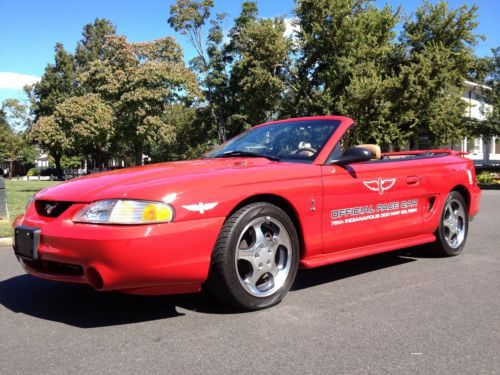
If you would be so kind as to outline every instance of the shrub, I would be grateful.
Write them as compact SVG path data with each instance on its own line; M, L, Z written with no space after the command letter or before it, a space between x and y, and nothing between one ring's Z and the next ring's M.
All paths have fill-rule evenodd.
M27 176L39 176L40 174L40 169L36 168L30 168L27 173Z
M490 172L481 172L477 177L477 182L481 184L491 184L495 183L495 174Z

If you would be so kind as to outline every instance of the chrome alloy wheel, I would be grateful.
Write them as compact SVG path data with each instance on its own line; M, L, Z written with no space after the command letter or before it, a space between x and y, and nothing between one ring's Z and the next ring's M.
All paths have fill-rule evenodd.
M235 260L238 278L240 283L247 292L253 296L258 297L266 297L271 295L280 289L285 283L291 268L292 258L292 246L289 234L281 222L274 218L267 216L257 218L252 221L245 227L240 236L237 244Z
M465 221L466 219L466 215L465 210L461 202L457 199L451 199L447 204L444 211L443 227L444 231L444 237L447 243L451 248L455 249L459 247L463 242L465 238L466 225Z

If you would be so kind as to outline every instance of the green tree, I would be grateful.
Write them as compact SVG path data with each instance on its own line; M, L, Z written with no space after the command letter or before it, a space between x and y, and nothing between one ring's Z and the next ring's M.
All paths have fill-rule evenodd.
M77 94L78 90L76 78L75 64L74 57L64 49L63 44L57 43L55 49L55 63L47 65L41 80L33 85L25 87L25 91L30 99L31 105L31 111L34 117L34 123L30 127L27 138L30 142L37 143L46 150L48 151L55 161L58 175L62 175L61 159L65 152L71 152L70 143L65 134L56 123L53 115L58 105L67 99Z
M47 150L53 159L56 167L57 175L62 177L62 171L61 160L63 156L72 152L71 145L71 141L67 136L67 135L56 120L54 115L50 115L46 116L40 116L34 123L28 135L29 141L39 144L44 150Z
M478 79L478 83L481 83L489 87L484 89L484 97L482 98L487 105L481 109L485 117L485 121L469 120L468 127L469 131L468 136L483 137L486 141L494 137L500 137L500 47L497 47L492 50L492 56L484 58L480 60L478 70L476 74L483 79Z
M169 107L163 116L174 126L176 137L176 141L171 143L157 143L150 146L147 151L153 162L159 162L167 160L180 160L198 158L215 144L213 139L207 136L211 130L211 123L204 120L203 115L196 108L186 108L185 106L176 104Z
M61 160L61 168L66 169L76 169L80 168L81 164L81 157L77 156L63 156Z
M399 13L388 6L379 9L369 0L298 0L296 10L298 30L296 40L296 67L292 71L289 94L285 104L284 115L298 116L307 115L340 114L356 118L359 123L355 130L357 141L376 141L388 145L393 140L403 136L396 125L389 120L389 115L392 111L393 89L397 85L391 67L391 58L395 43L395 35L394 28L399 20Z
M31 142L36 142L49 151L55 162L58 173L62 174L61 160L64 155L69 154L82 153L82 142L72 142L73 136L64 125L65 121L61 120L62 115L68 116L68 107L74 108L73 114L77 117L76 108L72 103L86 104L89 97L67 101L66 106L60 107L59 114L55 116L56 109L64 102L71 98L83 95L90 90L82 85L78 78L82 71L88 70L94 60L103 58L103 46L108 36L115 34L115 26L108 20L97 18L94 22L84 26L82 38L77 44L75 56L67 52L61 43L56 43L55 50L54 64L48 64L40 81L31 86L27 86L25 90L30 99L32 112L35 120L33 130L28 137ZM92 153L100 155L107 150L97 152L94 148ZM108 137L104 137L102 142L109 142ZM78 149L73 148L78 144Z
M492 89L486 96L486 102L492 106L492 109L490 113L486 114L487 118L487 122L486 126L491 129L490 136L500 137L500 47L497 47L491 51L493 52L491 67L492 66L487 83Z
M25 90L31 102L31 110L35 116L35 120L42 116L46 116L50 115L55 111L55 107L69 97L74 96L77 92L76 81L75 64L74 57L66 51L61 43L57 43L55 47L55 60L54 64L48 64L40 81L30 86L26 86Z
M165 111L173 104L191 105L200 95L195 75L184 66L182 51L173 38L162 38L151 42L137 43L129 43L124 36L109 36L104 47L103 59L94 61L91 68L81 75L82 82L100 95L114 110L119 143L130 148L134 156L135 165L142 165L144 152L157 143L172 143L175 139L175 128L164 116Z
M7 122L6 115L3 108L0 108L0 159L5 159L8 152L7 148L11 131L11 130Z
M7 99L2 104L0 111L0 156L9 163L9 178L12 178L14 167L14 163L19 162L22 166L33 162L37 152L34 149L27 141L26 135L25 131L29 125L29 118L26 106L16 99Z
M104 168L104 164L109 157L109 152L112 140L114 136L114 116L112 108L106 103L96 94L86 94L82 96L77 96L69 98L57 106L54 114L54 118L58 126L62 129L70 143L70 147L72 152L84 158L89 156L96 161L96 165L100 168Z
M467 74L467 80L480 84L487 84L488 76L491 72L493 68L492 64L493 60L492 57L481 57L473 56L473 60L469 66Z
M206 43L207 45L208 59L205 53L205 42L203 38L203 28L209 19L214 4L213 0L177 0L170 8L170 16L167 21L173 29L186 37L195 49L197 56L190 61L192 67L200 76L200 80L207 102L207 110L200 110L201 117L208 113L216 129L219 142L226 141L226 120L227 116L225 112L227 93L227 83L226 62L223 50L223 31L221 25L225 15L219 14L211 22L211 26Z
M229 32L230 41L227 47L226 52L233 63L231 67L229 88L233 111L229 119L232 124L233 134L239 132L242 128L261 123L276 118L282 102L288 65L288 57L291 46L291 40L285 36L286 25L283 18L257 19L258 10L255 2L243 2L241 15L236 19L234 27Z
M401 82L394 119L405 132L412 133L411 147L419 149L421 136L427 136L431 145L444 144L459 140L465 133L466 124L463 117L467 104L461 99L465 79L474 60L472 48L477 42L478 36L473 33L477 25L476 18L477 7L464 5L456 9L449 9L447 3L443 1L433 4L426 1L417 10L414 16L405 20L400 45L402 52L398 72Z
M107 37L116 34L116 27L111 21L106 19L96 18L94 22L85 25L82 34L82 39L77 44L75 52L75 57L76 63L79 69L85 69L96 60L104 60L104 46L107 40Z
M178 0L171 8L169 23L175 30L188 37L197 52L196 58L191 61L191 65L198 73L207 104L199 113L204 122L211 119L217 131L219 141L224 141L227 135L234 135L244 128L276 117L278 112L285 87L285 73L288 67L288 58L291 42L284 35L286 27L283 18L267 19L259 19L256 2L243 2L241 14L235 19L235 23L228 34L229 43L224 43L224 32L222 26L225 15L217 14L214 19L210 19L210 13L213 6L213 1ZM209 20L211 25L205 43L202 37L202 29Z
M226 140L227 134L227 122L231 112L231 108L232 98L229 89L228 56L225 49L223 24L226 14L217 14L215 18L210 21L211 27L209 30L207 40L207 54L208 60L206 68L206 72L205 81L201 83L204 88L203 93L209 105L204 108L199 108L198 113L200 119L204 119L203 124L210 123L210 119L215 122L217 137L213 135L209 127L206 132L207 139L217 139L221 142ZM197 71L201 71L198 67Z
M197 59L205 69L208 64L205 57L202 33L202 29L206 22L210 16L211 9L214 5L214 0L203 0L199 1L191 0L177 0L170 8L170 13L171 15L168 20L169 25L176 31L187 37L197 52Z

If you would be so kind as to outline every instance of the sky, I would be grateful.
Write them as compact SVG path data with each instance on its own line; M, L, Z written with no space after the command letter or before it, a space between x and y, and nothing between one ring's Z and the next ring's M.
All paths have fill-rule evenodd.
M194 51L185 38L178 34L168 26L169 7L175 0L82 0L78 1L56 0L0 0L0 102L7 98L27 99L21 89L24 85L35 82L43 73L45 66L53 61L53 48L57 42L62 42L67 50L73 52L85 24L93 22L96 17L109 19L116 25L118 33L126 36L132 42L145 41L167 36L175 36L184 49L186 60L194 56ZM500 0L478 0L474 3L479 6L477 34L485 35L488 39L479 43L475 50L476 54L480 56L490 55L490 49L500 45L500 29L498 25L500 18ZM293 17L294 0L257 0L261 17L283 16L289 18ZM215 13L228 13L227 29L231 28L231 20L240 13L242 0L215 0ZM375 0L376 6L382 6L387 3L395 8L401 6L407 14L411 14L422 1L400 0ZM464 3L472 3L465 0L449 0L450 7L455 8Z

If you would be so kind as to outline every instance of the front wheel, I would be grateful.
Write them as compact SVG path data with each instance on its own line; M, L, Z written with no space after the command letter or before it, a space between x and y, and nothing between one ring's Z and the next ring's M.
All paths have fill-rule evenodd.
M250 204L238 210L227 219L218 237L213 254L210 273L207 285L210 292L223 302L241 308L249 310L256 310L266 308L279 303L284 297L292 285L297 271L299 259L299 243L297 233L293 223L287 214L280 208L272 204L263 202Z
M448 194L446 199L440 221L439 227L436 233L436 250L440 256L455 256L461 253L465 245L468 232L468 216L466 203L462 195L458 191L453 191Z

